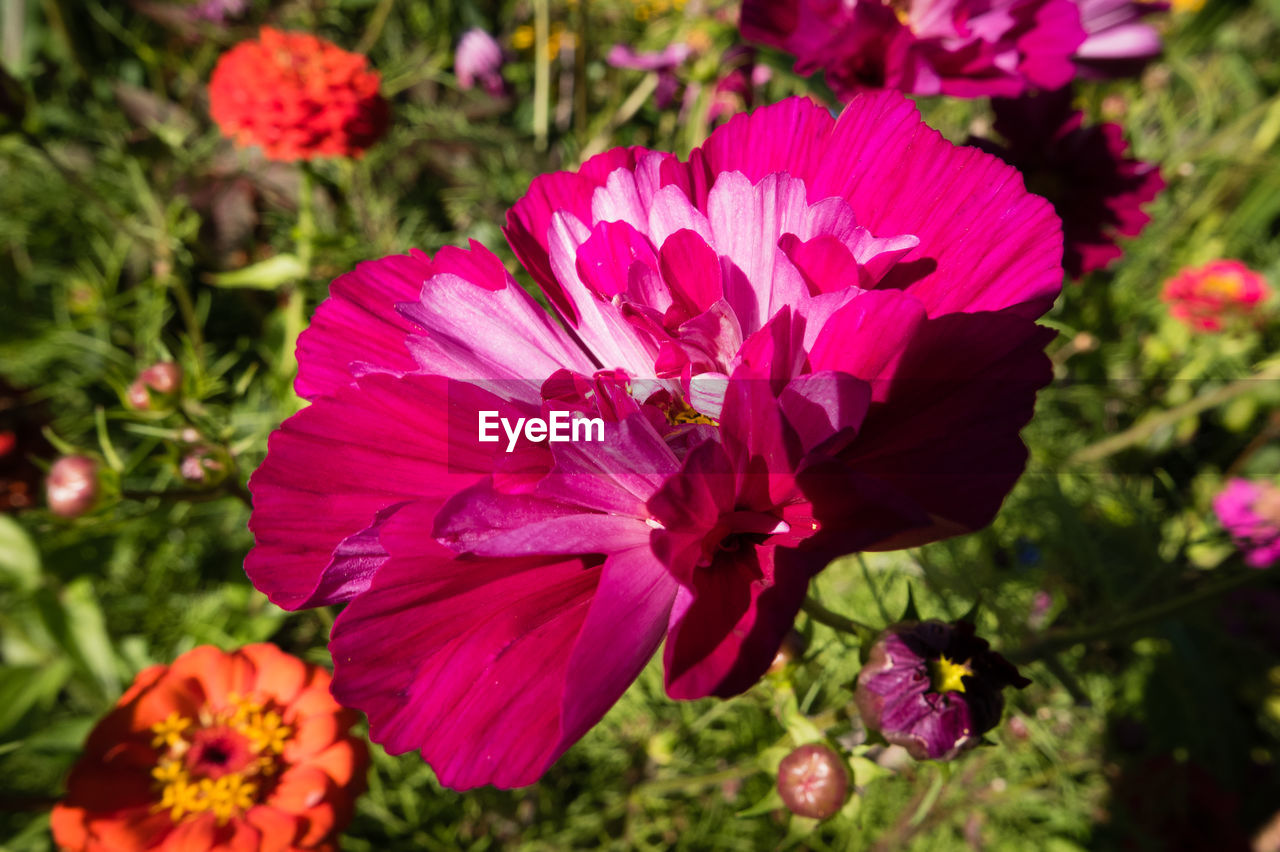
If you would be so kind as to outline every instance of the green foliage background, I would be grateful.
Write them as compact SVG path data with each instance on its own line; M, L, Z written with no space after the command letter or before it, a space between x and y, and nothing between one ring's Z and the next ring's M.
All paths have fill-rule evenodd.
M177 33L130 5L91 0L5 1L3 64L21 85L27 114L0 127L0 427L19 430L21 454L45 466L60 452L89 451L111 467L111 499L88 517L64 522L37 508L0 518L0 850L50 850L47 814L87 732L141 668L206 642L229 648L263 639L323 665L330 610L284 614L251 588L240 567L251 541L243 482L265 454L267 434L300 404L291 391L293 341L333 277L365 259L479 239L522 276L498 228L535 174L576 165L584 153L629 143L685 153L705 135L709 90L736 31L732 6L606 0L549 6L553 24L584 35L586 62L553 61L545 145L539 141L534 47L513 50L510 101L459 90L451 70L453 44L467 26L484 26L507 42L534 17L531 2L447 0L256 3L236 26ZM788 818L770 797L772 769L806 720L849 748L862 736L849 704L859 642L803 616L804 658L734 701L670 702L658 666L652 664L609 716L532 788L459 794L441 789L418 756L389 757L376 747L369 788L343 841L347 850L636 848L641 849L1230 849L1280 809L1280 676L1275 577L1245 570L1209 508L1227 473L1272 478L1280 467L1280 332L1273 301L1264 324L1218 336L1194 335L1167 317L1158 288L1182 266L1236 257L1280 284L1280 1L1211 0L1201 12L1158 16L1167 52L1138 79L1083 86L1079 96L1092 119L1122 122L1138 157L1159 162L1169 188L1149 209L1155 220L1114 269L1069 286L1047 321L1061 332L1051 349L1058 372L1026 434L1033 462L991 529L924 549L840 560L819 578L813 594L834 611L878 625L895 619L912 596L922 615L957 618L976 606L981 631L1021 663L1035 685L1011 698L1011 723L952 767L853 761L857 797L841 816L819 826ZM265 22L315 32L370 56L394 105L391 133L360 162L319 162L305 173L232 147L209 121L204 87L218 54ZM656 49L691 34L708 48L680 74L697 93L685 118L653 104L651 77L605 66L602 54L615 41ZM176 359L186 374L179 407L138 413L123 405L123 391L143 366ZM990 125L986 104L922 99L925 118L957 142ZM194 486L178 475L189 428L226 473ZM813 90L782 55L764 54L775 69L765 100ZM315 226L299 225L299 187L311 187ZM315 245L303 277L289 262L301 239ZM275 264L234 278L218 275L273 258Z

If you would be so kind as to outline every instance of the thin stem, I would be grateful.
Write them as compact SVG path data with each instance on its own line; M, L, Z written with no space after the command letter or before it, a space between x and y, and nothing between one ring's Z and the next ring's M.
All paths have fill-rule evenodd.
M1162 428L1172 426L1184 418L1196 415L1260 388L1264 382L1280 380L1280 363L1262 370L1250 377L1239 379L1179 406L1147 416L1125 431L1084 448L1071 456L1068 464L1081 464L1098 461L1145 440Z
M1056 652L1079 644L1118 636L1140 627L1160 621L1268 576L1268 571L1248 570L1191 592L1133 613L1112 623L1049 632L1028 643L1005 654L1008 659L1016 663L1042 659Z
M313 181L308 167L304 163L299 170L298 220L296 231L296 251L302 270L299 280L288 288L284 307L284 334L280 364L281 375L287 378L293 376L297 370L296 351L297 342L305 322L305 283L310 278L316 229L313 205Z
M549 24L549 0L534 0L535 58L535 74L533 126L536 150L540 152L547 149L548 139L550 87Z
M639 785L632 790L631 797L636 798L646 795L658 795L710 786L747 777L761 771L756 764L746 764L712 773L696 776L671 778L652 781Z
M879 632L878 629L862 623L830 610L812 597L806 597L802 605L802 610L812 619L837 631L853 635L862 640Z

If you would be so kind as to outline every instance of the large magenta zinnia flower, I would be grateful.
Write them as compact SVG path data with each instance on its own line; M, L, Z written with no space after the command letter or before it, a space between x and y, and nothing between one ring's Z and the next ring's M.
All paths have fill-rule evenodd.
M449 787L528 785L606 713L665 639L666 678L672 697L731 695L747 688L765 672L799 609L809 580L837 554L928 542L988 524L1026 461L1019 433L1051 371L1042 350L1051 334L1035 324L1062 286L1060 226L1047 202L1026 192L1017 172L990 155L944 141L899 94L858 97L838 120L808 100L794 99L731 119L686 161L638 148L608 151L572 171L538 177L508 217L507 237L554 310L545 313L484 247L385 258L339 278L300 341L298 391L313 402L272 436L267 459L253 477L255 547L245 566L255 584L286 609L348 601L332 632L336 696L370 716L371 736L395 753L417 748ZM478 420L486 410L508 419L588 415L605 423L603 442L539 442L528 428L517 441L480 442Z

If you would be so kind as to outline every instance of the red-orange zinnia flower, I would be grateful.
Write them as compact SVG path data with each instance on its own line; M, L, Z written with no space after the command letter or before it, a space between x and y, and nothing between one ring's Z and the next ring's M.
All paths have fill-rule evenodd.
M51 814L54 839L67 852L165 852L335 850L334 839L350 819L354 798L363 788L368 756L365 744L347 732L357 715L340 707L329 694L330 674L266 644L256 644L228 653L209 646L198 647L169 664L144 669L114 708L91 731L82 756L69 776L67 797Z
M311 35L263 28L258 41L243 41L220 57L209 83L210 113L224 133L242 145L260 145L269 159L285 161L323 157L358 157L382 135L388 124L388 106L379 93L380 76L368 67L367 58Z
M1184 269L1165 283L1161 298L1168 303L1170 314L1198 331L1220 331L1229 318L1249 316L1270 292L1264 277L1237 260L1216 260L1200 267Z

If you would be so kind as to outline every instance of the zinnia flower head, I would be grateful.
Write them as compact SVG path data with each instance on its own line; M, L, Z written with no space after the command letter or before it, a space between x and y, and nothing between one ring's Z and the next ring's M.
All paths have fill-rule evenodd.
M1233 477L1213 501L1214 508L1222 525L1235 541L1247 564L1257 568L1265 568L1280 561L1280 488L1273 484Z
M1007 141L1003 146L983 139L970 141L1004 159L1023 173L1031 190L1049 198L1063 222L1065 243L1064 268L1073 278L1108 266L1122 255L1116 239L1137 236L1151 219L1141 207L1154 199L1165 187L1157 165L1126 156L1127 146L1120 125L1109 123L1085 127L1083 112L1072 110L1070 88L1011 99L993 99L996 131Z
M355 715L339 707L329 694L329 674L264 643L227 653L210 646L197 647L169 664L144 669L112 710L94 727L69 778L67 796L52 812L53 838L65 852L136 852L158 848L198 852L205 850L334 850L334 840L350 819L354 798L363 789L368 753L362 741L346 733Z
M977 744L983 734L998 725L1004 706L1003 689L1009 685L1020 689L1030 684L1006 659L989 649L987 641L975 636L973 625L965 622L950 624L935 620L904 622L890 628L873 646L858 678L855 699L865 726L878 731L891 743L903 746L916 759L949 760Z
M468 90L479 84L491 95L497 97L505 94L506 84L502 76L504 61L502 49L492 35L480 28L472 28L463 34L458 44L455 55L455 71L461 89Z
M988 524L1026 462L1019 434L1052 370L1042 349L1053 334L1035 324L1062 286L1060 225L1047 202L1027 192L1015 170L979 150L954 146L922 123L913 104L894 92L857 98L837 120L811 100L793 99L732 118L686 160L638 148L606 151L574 171L540 176L508 215L506 236L557 316L545 312L483 246L385 258L339 278L299 342L297 391L312 403L281 426L252 482L256 544L245 565L254 584L287 609L348 601L331 634L337 698L368 713L373 738L395 753L418 748L448 787L531 784L616 701L664 640L667 693L676 698L733 695L750 687L769 668L798 612L810 579L835 556L862 549L913 546ZM601 440L546 440L556 418L598 420Z
M225 134L242 146L258 145L271 160L290 161L327 157L358 157L382 136L389 119L387 103L379 93L379 73L369 69L366 57L340 49L337 45L308 34L283 32L264 26L258 39L241 42L221 56L209 83L210 113Z
M1161 297L1168 304L1171 315L1198 331L1222 331L1229 323L1253 316L1259 304L1266 300L1271 292L1264 277L1237 260L1216 260L1202 266L1184 269L1165 283Z

